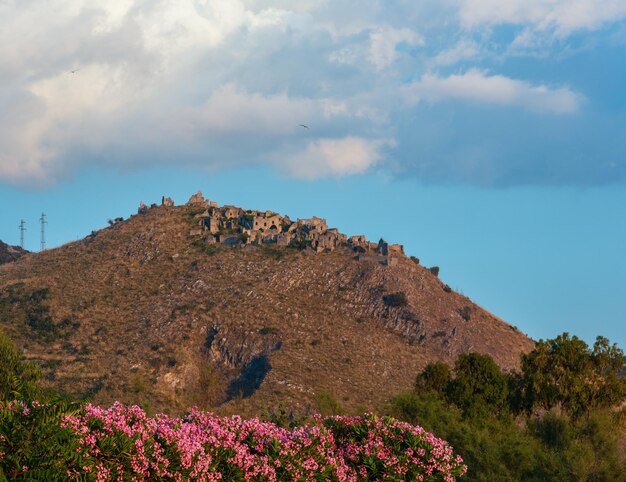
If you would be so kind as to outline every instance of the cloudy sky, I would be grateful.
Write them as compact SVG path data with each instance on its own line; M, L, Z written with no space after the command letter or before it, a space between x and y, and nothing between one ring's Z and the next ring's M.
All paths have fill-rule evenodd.
M535 337L550 337L567 330L591 340L599 333L626 345L624 309L619 302L626 292L626 191L626 3L622 0L444 0L433 1L315 0L0 0L0 239L17 244L19 219L25 218L29 227L27 248L38 249L37 218L42 209L49 215L49 245L62 244L106 223L106 218L130 214L140 200L153 202L168 193L181 203L198 188L219 201L277 210L294 215L323 214L344 231L402 242L411 253L442 267L442 279Z

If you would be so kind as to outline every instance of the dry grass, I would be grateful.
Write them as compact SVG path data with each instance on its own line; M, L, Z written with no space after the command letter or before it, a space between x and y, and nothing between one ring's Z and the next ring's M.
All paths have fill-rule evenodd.
M186 207L160 207L103 230L92 237L0 266L0 293L6 298L10 286L23 282L23 296L47 288L49 295L41 303L55 326L69 320L54 340L37 337L27 321L28 304L23 300L0 303L0 324L26 351L27 357L41 361L49 383L64 391L105 404L118 400L128 403L140 403L151 410L177 412L192 403L224 413L251 415L284 405L302 413L320 409L320 401L347 413L379 407L389 396L412 385L416 373L429 361L440 360L452 363L460 353L473 350L491 354L502 367L516 367L520 352L532 349L532 341L460 295L443 289L445 285L426 269L405 257L393 268L354 259L348 250L313 255L286 248L267 248L254 252L217 246L210 254L199 248L188 235L193 213ZM259 355L266 355L271 366L252 397L228 399L227 388ZM385 296L404 293L403 303L385 303ZM466 320L458 312L470 306L470 319Z

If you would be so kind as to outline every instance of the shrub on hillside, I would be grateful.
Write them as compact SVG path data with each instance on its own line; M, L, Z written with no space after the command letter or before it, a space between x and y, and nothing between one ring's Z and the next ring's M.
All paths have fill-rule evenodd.
M403 292L397 292L389 294L383 296L383 301L386 306L393 307L402 307L407 305L408 301L405 293Z
M215 245L208 244L205 240L201 239L195 239L191 244L202 251L204 253L211 256L217 253L218 249Z
M468 321L471 319L472 313L472 307L468 305L466 305L456 310L464 321Z
M320 390L316 395L315 399L318 407L319 413L325 416L334 415L340 415L343 411L341 405L332 394L324 390Z
M433 392L420 392L410 391L397 396L390 402L389 413L393 416L411 423L418 423L426 429L449 441L463 458L469 469L463 480L470 482L501 481L524 481L561 482L566 480L587 481L622 481L626 460L623 452L624 434L624 423L620 415L609 410L591 412L589 419L574 420L566 415L544 414L525 419L484 412L467 417L455 406Z

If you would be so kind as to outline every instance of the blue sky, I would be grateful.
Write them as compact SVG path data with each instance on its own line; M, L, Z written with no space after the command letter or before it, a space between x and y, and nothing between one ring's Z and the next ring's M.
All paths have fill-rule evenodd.
M621 0L457 0L410 2L303 0L299 2L252 0L117 0L108 2L77 0L33 0L0 2L0 240L19 243L18 221L27 220L27 248L38 249L38 217L43 209L49 217L48 246L59 245L105 225L108 218L132 214L140 201L157 202L163 193L182 203L199 188L217 202L272 209L298 217L321 215L345 232L402 243L427 265L440 265L444 281L537 339L569 331L591 342L599 333L626 347L623 300L626 289L626 188L626 3Z

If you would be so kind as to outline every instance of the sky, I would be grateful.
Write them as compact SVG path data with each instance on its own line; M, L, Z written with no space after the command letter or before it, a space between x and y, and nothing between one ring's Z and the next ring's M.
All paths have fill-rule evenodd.
M180 204L199 189L210 199L256 209L271 209L294 217L323 216L342 231L401 244L427 266L439 265L443 281L536 339L551 338L567 330L591 343L600 334L626 348L626 257L626 3L622 0L475 0L402 1L346 0L0 0L0 240L18 245L20 219L26 220L26 248L39 250L39 215L47 214L47 247L58 246L106 225L107 219L134 213L140 201L157 202L167 194Z

